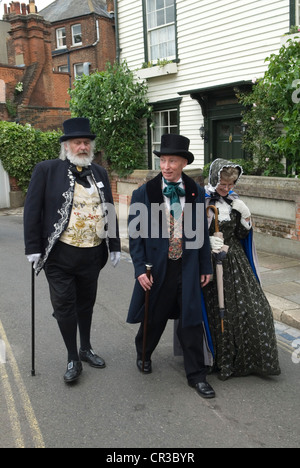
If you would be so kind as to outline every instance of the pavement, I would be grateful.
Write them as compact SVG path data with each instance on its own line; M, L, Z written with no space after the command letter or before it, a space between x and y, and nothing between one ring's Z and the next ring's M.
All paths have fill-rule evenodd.
M66 368L66 352L59 330L52 317L52 310L46 277L42 274L36 279L35 361L36 377L31 377L31 323L29 319L31 308L31 269L24 256L22 225L22 210L10 212L3 210L0 217L0 345L4 343L6 351L2 349L3 364L0 364L0 448L43 448L102 448L105 462L122 460L109 457L121 453L144 454L140 461L155 461L165 453L165 461L172 461L168 455L172 451L197 454L196 462L200 462L201 448L300 448L299 397L300 347L300 330L275 321L282 374L277 377L260 378L254 375L221 382L215 374L209 375L209 382L216 391L217 398L213 400L201 400L197 393L187 386L182 357L173 357L173 323L170 321L153 357L153 374L145 377L137 371L134 341L139 326L125 323L134 283L133 267L129 254L124 251L118 268L113 268L109 262L100 279L92 330L92 337L96 352L105 358L107 365L105 370L98 370L86 365L78 385L66 387L62 378ZM265 280L276 275L276 260L267 255L262 267ZM279 258L280 268L286 259ZM284 279L281 272L280 279L279 286ZM293 280L299 272L294 272Z
M281 330L282 333L289 332L289 328L295 328L300 330L300 260L289 257L285 257L279 254L274 254L258 251L258 256L263 289L272 308L275 320L282 323ZM0 209L0 216L7 216L11 215L18 216L23 216L23 208L15 209ZM128 239L122 238L122 250L128 253Z

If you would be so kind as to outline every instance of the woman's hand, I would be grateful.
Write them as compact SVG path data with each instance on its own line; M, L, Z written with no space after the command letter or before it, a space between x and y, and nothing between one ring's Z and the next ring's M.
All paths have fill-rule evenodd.
M201 287L203 288L210 282L211 278L212 275L201 275Z
M251 213L249 209L243 201L239 199L235 199L232 203L232 208L241 213L242 218L246 220L246 221L250 221Z

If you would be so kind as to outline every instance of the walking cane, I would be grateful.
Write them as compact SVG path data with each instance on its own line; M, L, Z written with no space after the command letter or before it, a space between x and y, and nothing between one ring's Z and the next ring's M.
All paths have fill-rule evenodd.
M144 372L145 362L146 347L147 341L147 330L149 315L149 306L150 290L145 291L145 305L144 326L143 341L142 362L142 372ZM151 276L151 272L153 265L149 264L146 264L147 273L147 277L149 280Z
M224 327L225 307L224 294L223 271L223 267L222 263L226 256L228 252L229 248L227 245L223 245L223 247L219 250L213 250L213 256L215 260L216 264L216 268L217 286L218 294L219 310L221 322L221 333L224 334ZM209 215L209 210L212 209L215 215L215 231L214 236L219 238L223 240L223 233L221 233L219 229L218 214L218 210L215 205L211 205L207 207L207 215Z
M31 335L32 341L32 350L31 348L32 354L32 366L31 375L33 376L37 375L35 373L35 274L34 263L32 263L31 286L31 317L32 337Z

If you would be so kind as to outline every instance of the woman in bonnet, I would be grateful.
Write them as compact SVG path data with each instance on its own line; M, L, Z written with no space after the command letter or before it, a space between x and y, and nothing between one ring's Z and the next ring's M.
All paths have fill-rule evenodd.
M261 287L256 254L254 245L250 210L233 190L243 172L242 167L229 161L218 159L211 164L209 176L209 183L206 189L206 201L207 207L214 204L218 211L219 230L223 233L224 241L214 236L215 228L215 214L213 209L209 210L210 241L212 250L219 250L224 244L230 247L222 263L225 304L224 331L222 332L217 290L216 273L212 282L203 290L215 352L215 366L221 380L225 380L231 376L245 376L250 374L271 375L279 375L280 371L276 338L272 310Z

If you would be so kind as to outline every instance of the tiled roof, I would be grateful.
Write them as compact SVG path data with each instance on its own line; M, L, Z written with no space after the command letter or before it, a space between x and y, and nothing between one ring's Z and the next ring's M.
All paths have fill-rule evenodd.
M107 11L106 0L56 0L38 13L51 23L73 18L89 15L92 13L95 13L101 16L107 17L111 18Z

